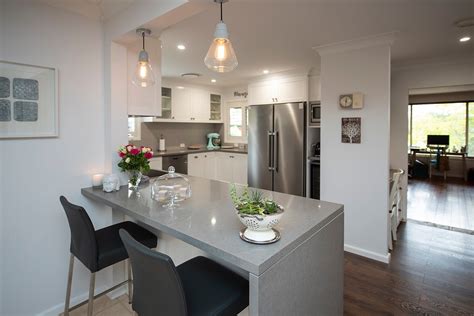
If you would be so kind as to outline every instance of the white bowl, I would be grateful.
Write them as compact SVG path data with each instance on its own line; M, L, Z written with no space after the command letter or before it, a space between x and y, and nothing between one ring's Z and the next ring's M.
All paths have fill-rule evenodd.
M276 226L279 222L284 212L282 207L278 207L281 209L278 213L267 215L255 215L237 214L241 222L247 227L244 233L244 236L249 239L254 241L263 242L272 240L276 237L276 233L272 228Z

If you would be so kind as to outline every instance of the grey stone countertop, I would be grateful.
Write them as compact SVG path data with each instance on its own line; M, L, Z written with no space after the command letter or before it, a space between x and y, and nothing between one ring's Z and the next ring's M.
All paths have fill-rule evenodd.
M182 148L171 148L165 151L158 151L154 152L154 156L152 157L159 157L175 155L184 155L197 153L210 152L221 152L236 153L247 154L247 149L241 148L221 149L223 148L215 149L207 149L204 145L201 149L193 150L194 149Z
M285 211L280 223L275 227L281 234L281 239L276 243L265 245L257 245L248 243L240 239L239 232L244 226L238 218L229 195L229 183L188 176L192 191L192 197L180 203L180 207L173 210L163 208L160 204L151 198L151 184L141 186L138 194L128 190L128 186L122 186L119 191L108 193L103 192L101 188L83 188L81 191L84 196L105 204L135 219L194 246L208 253L256 275L260 275L282 258L289 254L309 237L316 233L324 226L343 212L343 205L285 194L263 190L264 196L271 198L284 207Z

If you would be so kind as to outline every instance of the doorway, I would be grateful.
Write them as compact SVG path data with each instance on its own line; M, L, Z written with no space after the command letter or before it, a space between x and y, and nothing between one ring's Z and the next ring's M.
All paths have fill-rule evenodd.
M409 129L408 133L409 155L409 173L407 203L407 216L409 220L441 228L474 234L474 186L468 182L469 169L474 168L474 101L447 101L429 102L429 98L423 101L419 97L417 102L411 102L408 108ZM416 99L410 97L410 102Z

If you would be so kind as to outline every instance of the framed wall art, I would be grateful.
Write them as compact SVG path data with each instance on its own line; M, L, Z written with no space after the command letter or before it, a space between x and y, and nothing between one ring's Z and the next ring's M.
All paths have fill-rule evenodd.
M58 103L57 70L53 68L9 62L0 60L0 139L18 138L58 137Z
M357 143L357 144L361 143L361 118L359 117L355 117L351 118L342 118L341 129L341 139L342 143Z

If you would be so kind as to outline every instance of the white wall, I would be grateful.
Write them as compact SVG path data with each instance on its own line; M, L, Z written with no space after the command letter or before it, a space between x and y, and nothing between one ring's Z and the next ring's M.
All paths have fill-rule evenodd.
M391 110L390 163L391 167L396 168L407 169L408 161L407 153L408 151L407 136L408 130L408 95L410 89L455 86L474 83L474 59L459 59L452 61L448 61L433 63L428 63L395 68L392 72L391 81ZM403 194L402 203L402 207L406 210L407 177L405 175L402 179ZM457 170L458 165L457 161L453 161Z
M3 216L3 195L1 187L1 181L0 183L0 253L4 253L3 248L3 225L4 221ZM1 12L4 12L3 4L3 0L0 0L0 56L0 60L3 60L3 33L1 30L4 28L3 23L3 15ZM2 284L4 283L3 278L3 260L0 259L0 314L2 313L3 307L3 288ZM3 164L2 162L3 158L2 151L2 144L0 144L0 179L3 179Z
M59 71L59 105L60 123L59 138L12 140L0 140L0 169L3 173L0 179L0 190L2 213L1 225L3 230L1 259L3 279L0 283L3 301L0 315L33 315L60 305L64 302L69 253L69 230L66 218L58 199L62 193L73 201L86 207L97 229L110 222L110 212L82 197L79 188L90 185L90 174L103 171L104 165L104 141L102 28L99 23L61 10L38 4L9 0L1 11L3 23L0 30L4 46L2 58L10 61L56 67ZM73 296L84 294L88 289L88 272L76 261ZM98 289L107 282L109 272L99 273Z
M351 45L340 44L348 49L334 47L328 50L319 51L321 55L321 118L321 199L344 204L345 214L345 250L381 261L388 261L387 234L389 159L390 49L388 44L374 46L351 48ZM341 144L341 121L342 117L361 117L362 127L361 144ZM343 110L338 106L339 95L358 91L365 94L364 110Z

